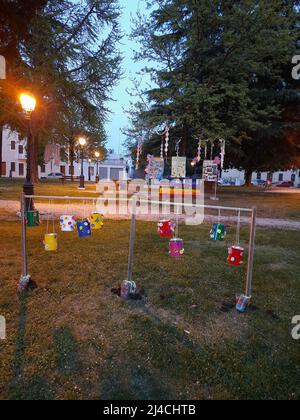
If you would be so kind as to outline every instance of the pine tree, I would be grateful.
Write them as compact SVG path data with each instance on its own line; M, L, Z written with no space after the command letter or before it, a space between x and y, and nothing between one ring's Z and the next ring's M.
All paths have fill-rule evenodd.
M147 69L157 87L146 91L146 102L139 101L134 117L133 128L137 130L141 124L149 129L149 145L157 146L157 137L150 134L152 130L165 121L173 125L173 138L180 136L183 140L183 152L192 158L195 150L194 134L208 139L227 138L230 142L232 152L230 161L246 169L248 173L256 167L246 150L250 146L255 151L258 143L263 139L278 137L278 142L285 142L284 111L297 97L291 78L291 59L294 54L298 33L296 24L298 15L296 6L299 2L275 0L271 2L264 0L223 1L191 0L169 0L159 1L153 0L148 2L152 12L149 17L139 16L133 35L140 40L142 50L135 58L157 62L157 66ZM264 166L274 165L265 152L264 157ZM267 141L269 147L274 147L275 141ZM150 106L144 106L147 101Z

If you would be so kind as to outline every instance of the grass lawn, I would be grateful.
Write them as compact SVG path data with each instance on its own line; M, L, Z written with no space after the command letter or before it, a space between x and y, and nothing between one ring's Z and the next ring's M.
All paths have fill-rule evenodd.
M78 190L78 182L70 183L72 182L66 182L64 186L60 180L41 180L35 187L35 195L43 195L68 196L79 197L84 196L88 196L96 192L96 188L95 183L90 182L86 182L86 190L82 191ZM22 188L25 180L11 180L3 178L0 178L0 200L20 200L20 196L22 192Z
M267 193L263 190L259 188L233 187L220 187L218 194L220 201L216 203L209 200L209 195L208 193L206 203L212 205L220 205L234 207L249 207L258 206L258 217L290 219L295 220L300 220L300 194L290 193L285 194L271 193ZM35 194L40 195L71 196L76 197L95 196L96 188L94 183L86 183L86 191L78 191L76 183L67 183L63 186L60 181L42 181L35 187ZM23 181L11 180L0 178L0 200L19 200L22 189Z
M17 222L0 222L0 246L3 251L0 257L1 277L0 314L7 318L7 340L0 342L0 399L211 399L296 399L300 397L299 380L300 370L299 343L291 339L291 318L300 312L300 261L299 254L300 232L258 230L254 284L254 302L257 307L241 316L234 310L226 314L220 311L222 302L231 300L235 293L243 290L245 268L237 269L226 265L226 247L234 241L234 229L230 230L225 243L213 243L208 238L209 226L181 227L180 234L185 240L186 255L183 260L175 261L168 257L168 244L157 237L154 223L138 223L134 278L138 285L145 290L145 302L126 302L111 294L111 287L117 287L126 277L129 228L129 222L108 221L101 232L86 240L77 238L76 234L59 234L59 253L45 254L42 243L45 226L30 230L28 235L30 264L30 272L39 287L21 298L16 295L16 286L20 273L20 228ZM247 231L242 231L243 243L247 242Z

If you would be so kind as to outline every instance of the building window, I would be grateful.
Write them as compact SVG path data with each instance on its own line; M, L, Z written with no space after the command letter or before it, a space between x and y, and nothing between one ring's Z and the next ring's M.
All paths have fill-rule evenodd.
M60 166L60 171L64 176L66 173L66 171L65 168L66 170L65 166Z
M15 162L11 162L11 172L15 172L16 170L16 166Z
M16 142L15 141L11 141L11 151L15 151L16 149Z
M284 177L284 174L280 173L282 174L279 174L279 182L282 182Z
M261 173L257 173L257 180L260 181L262 177L262 174Z
M19 145L18 148L18 153L21 155L23 155L24 151L24 146L23 145Z
M291 182L295 182L296 180L296 174L292 174L291 177Z
M24 176L24 165L25 164L21 163L19 165L19 176L22 176L20 177Z
M69 166L69 174L70 176L74 176L74 166Z
M41 167L41 173L45 174L44 173L46 172L46 168L44 164L42 164Z

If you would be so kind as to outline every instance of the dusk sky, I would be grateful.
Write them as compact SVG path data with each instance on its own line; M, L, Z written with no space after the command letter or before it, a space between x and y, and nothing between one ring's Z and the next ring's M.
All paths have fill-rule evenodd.
M120 149L121 153L125 151L122 145L124 143L125 137L121 132L128 124L128 122L125 111L129 106L131 98L129 96L125 91L132 88L131 79L144 67L146 63L135 63L133 60L133 51L139 48L138 44L130 40L129 34L130 36L132 25L132 17L135 17L138 10L145 11L145 0L120 0L120 3L123 10L123 13L120 19L121 29L124 33L124 37L120 48L124 58L122 65L124 75L123 76L119 84L114 88L113 96L114 102L109 103L109 107L112 112L110 116L110 122L106 123L106 127L108 138L108 148L114 149L117 154Z

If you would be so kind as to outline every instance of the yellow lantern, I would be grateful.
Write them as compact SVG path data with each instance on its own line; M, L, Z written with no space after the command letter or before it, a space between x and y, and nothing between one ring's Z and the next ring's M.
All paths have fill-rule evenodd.
M92 230L98 230L102 229L103 225L104 225L103 216L100 212L93 212L90 217L91 227Z
M50 252L54 252L58 250L58 238L57 234L53 233L51 234L46 234L44 238L44 241L45 251Z

